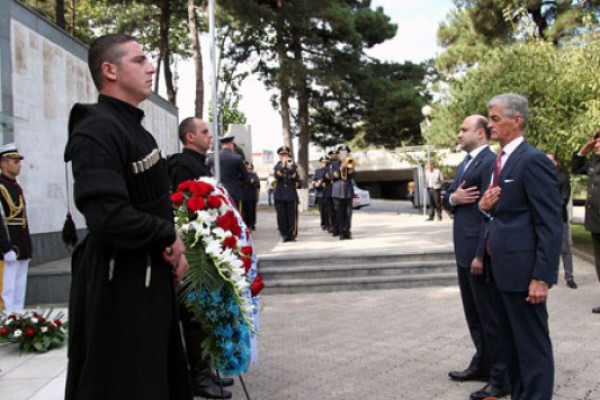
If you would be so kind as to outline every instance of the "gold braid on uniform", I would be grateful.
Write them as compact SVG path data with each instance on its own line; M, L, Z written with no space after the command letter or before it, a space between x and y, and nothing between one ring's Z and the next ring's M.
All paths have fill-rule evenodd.
M6 202L8 206L9 212L5 217L7 222L13 219L22 212L24 207L24 203L23 196L19 194L19 204L15 205L10 194L4 185L0 185L0 193Z

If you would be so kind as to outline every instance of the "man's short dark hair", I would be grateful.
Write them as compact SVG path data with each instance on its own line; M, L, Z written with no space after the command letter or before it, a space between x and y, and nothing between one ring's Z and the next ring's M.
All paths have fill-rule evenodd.
M476 120L476 125L475 129L477 130L481 128L483 128L485 133L486 140L490 141L491 134L491 130L488 126L488 119L482 116L479 116Z
M180 124L178 130L178 134L179 138L183 145L186 145L186 134L189 132L195 132L196 128L196 117L186 117Z
M125 43L136 40L133 36L122 34L112 34L99 37L93 41L90 47L88 55L88 64L92 78L97 89L100 90L102 86L102 63L106 61L118 65L125 53L120 46Z

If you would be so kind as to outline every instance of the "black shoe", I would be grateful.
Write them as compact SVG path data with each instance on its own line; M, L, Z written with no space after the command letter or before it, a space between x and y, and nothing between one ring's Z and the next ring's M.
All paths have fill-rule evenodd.
M592 310L593 313L600 314L600 307L594 307Z
M220 381L222 386L225 387L229 387L234 385L234 379L229 377L217 377L216 375L212 375L213 380L215 384L215 385L219 386L219 381Z
M474 371L470 369L467 369L463 371L451 371L447 374L452 380L461 381L482 381L487 382L489 377L484 374Z
M427 221L432 221L435 219L432 217L430 217L425 220Z
M340 233L338 232L333 232L332 235L334 237L340 236Z
M221 394L221 388L216 385L212 381L212 385L194 386L193 394L196 396L209 399L232 399L232 392L223 389Z
M479 390L475 392L471 393L470 398L473 400L483 400L489 398L498 398L503 397L509 394L508 391L503 390L492 385L488 385Z
M566 283L569 288L576 289L578 288L578 286L574 280L568 280Z

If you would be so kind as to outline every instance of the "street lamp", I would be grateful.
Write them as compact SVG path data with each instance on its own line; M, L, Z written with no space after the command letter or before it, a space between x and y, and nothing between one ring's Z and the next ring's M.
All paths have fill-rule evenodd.
M434 110L430 105L426 105L422 107L421 112L425 120L426 126L423 126L422 122L420 126L422 135L425 140L426 144L427 162L423 167L423 180L422 191L423 195L422 198L423 210L423 214L426 215L427 213L427 193L426 170L427 166L430 162L430 150L428 140L426 133L427 129L430 125L430 121L434 114Z

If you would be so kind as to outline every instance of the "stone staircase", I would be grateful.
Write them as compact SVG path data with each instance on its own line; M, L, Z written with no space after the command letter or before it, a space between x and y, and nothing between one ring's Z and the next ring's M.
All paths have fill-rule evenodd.
M325 292L359 290L404 288L453 285L457 284L455 259L452 251L434 251L432 252L420 252L389 254L361 254L351 255L321 254L317 255L303 254L271 254L259 256L259 270L265 282L264 294L288 294L312 292Z

